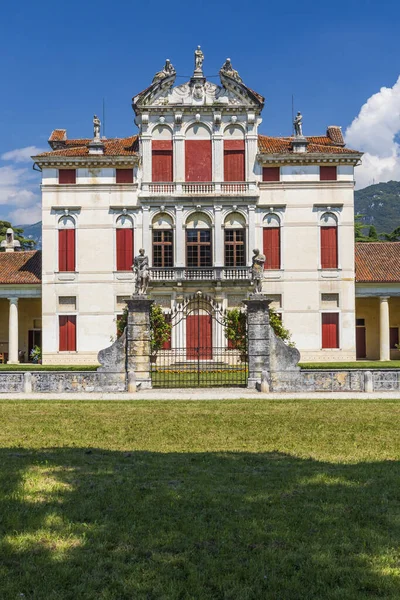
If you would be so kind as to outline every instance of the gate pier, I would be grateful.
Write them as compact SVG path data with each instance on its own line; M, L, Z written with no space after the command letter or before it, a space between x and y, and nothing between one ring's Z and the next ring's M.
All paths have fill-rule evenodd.
M247 308L247 326L248 348L248 388L255 388L261 385L261 380L270 377L270 342L271 330L269 322L269 307L271 300L266 297L262 294L250 294L249 298L243 301Z

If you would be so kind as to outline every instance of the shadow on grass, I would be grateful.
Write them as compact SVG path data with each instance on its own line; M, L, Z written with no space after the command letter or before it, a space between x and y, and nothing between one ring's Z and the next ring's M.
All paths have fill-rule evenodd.
M400 598L399 513L400 482L398 462L362 463L352 465L334 464L301 459L280 453L188 453L112 452L99 449L68 448L37 451L7 449L0 452L1 499L0 508L0 595L3 600L126 599L222 599L311 599Z

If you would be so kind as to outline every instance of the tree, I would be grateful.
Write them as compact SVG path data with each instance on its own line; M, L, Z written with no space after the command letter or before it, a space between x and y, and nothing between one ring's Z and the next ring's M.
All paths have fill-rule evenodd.
M19 227L13 227L10 222L4 220L0 220L0 242L6 238L6 232L8 228L12 228L14 232L14 238L20 242L22 250L31 250L35 248L36 242L24 237L23 232L24 232L23 228Z
M225 318L225 335L228 340L230 340L232 348L239 350L242 361L246 360L247 350L246 334L247 318L247 314L239 309L233 309L227 311ZM287 344L293 348L294 344L291 340L291 332L283 326L280 316L273 308L269 308L269 322L276 336L283 340Z
M380 234L385 239L382 241L392 242L396 242L400 241L400 226L396 228L389 234L385 233Z
M369 229L369 231L368 236L370 241L379 241L379 238L376 229L377 228L373 225L371 225Z
M170 338L172 327L168 322L161 306L154 304L151 306L150 317L151 341L151 351L153 355L162 348L163 344L169 340ZM121 336L126 328L128 316L128 309L126 306L120 318L117 322L117 339Z
M365 242L369 241L369 237L367 236L363 233L365 226L363 219L365 215L360 214L356 214L354 218L354 226L355 242Z

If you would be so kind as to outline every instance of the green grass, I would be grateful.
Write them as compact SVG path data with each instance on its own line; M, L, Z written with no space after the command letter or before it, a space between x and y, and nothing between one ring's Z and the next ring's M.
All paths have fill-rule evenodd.
M362 361L350 362L340 362L318 363L299 363L299 366L303 369L379 369L400 369L400 360L384 361L368 361L360 360Z
M0 371L95 371L101 365L46 365L27 363L22 363L20 364L0 364Z
M374 599L397 600L400 596L400 435L400 403L393 401L284 401L108 402L4 401L0 402L0 596L2 600L262 600L333 600Z
M209 369L201 367L198 373L195 367L190 367L186 369L179 369L175 367L168 369L159 369L153 368L151 375L153 388L167 388L198 387L234 387L232 386L246 387L247 383L247 369L245 366L241 368L234 368L226 366L226 369ZM189 369L194 368L194 370Z

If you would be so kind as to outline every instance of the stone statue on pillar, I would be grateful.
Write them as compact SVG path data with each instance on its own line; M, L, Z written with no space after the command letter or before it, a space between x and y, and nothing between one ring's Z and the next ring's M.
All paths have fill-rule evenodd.
M202 73L202 68L204 59L204 55L202 51L200 46L198 46L194 53L195 57L195 73Z
M96 140L100 140L100 130L101 122L99 118L95 115L94 115L93 119L93 123L94 139Z
M147 255L145 255L145 250L141 248L138 255L134 258L134 263L132 267L133 271L136 275L135 286L135 294L142 295L147 294L149 283L150 276L149 265L149 260Z
M300 112L299 110L293 122L295 134L297 137L301 137L303 136L302 129L302 116Z
M251 271L251 275L252 281L254 288L254 293L258 294L262 294L263 273L264 269L264 264L266 259L265 255L261 254L259 249L254 249L253 252Z

